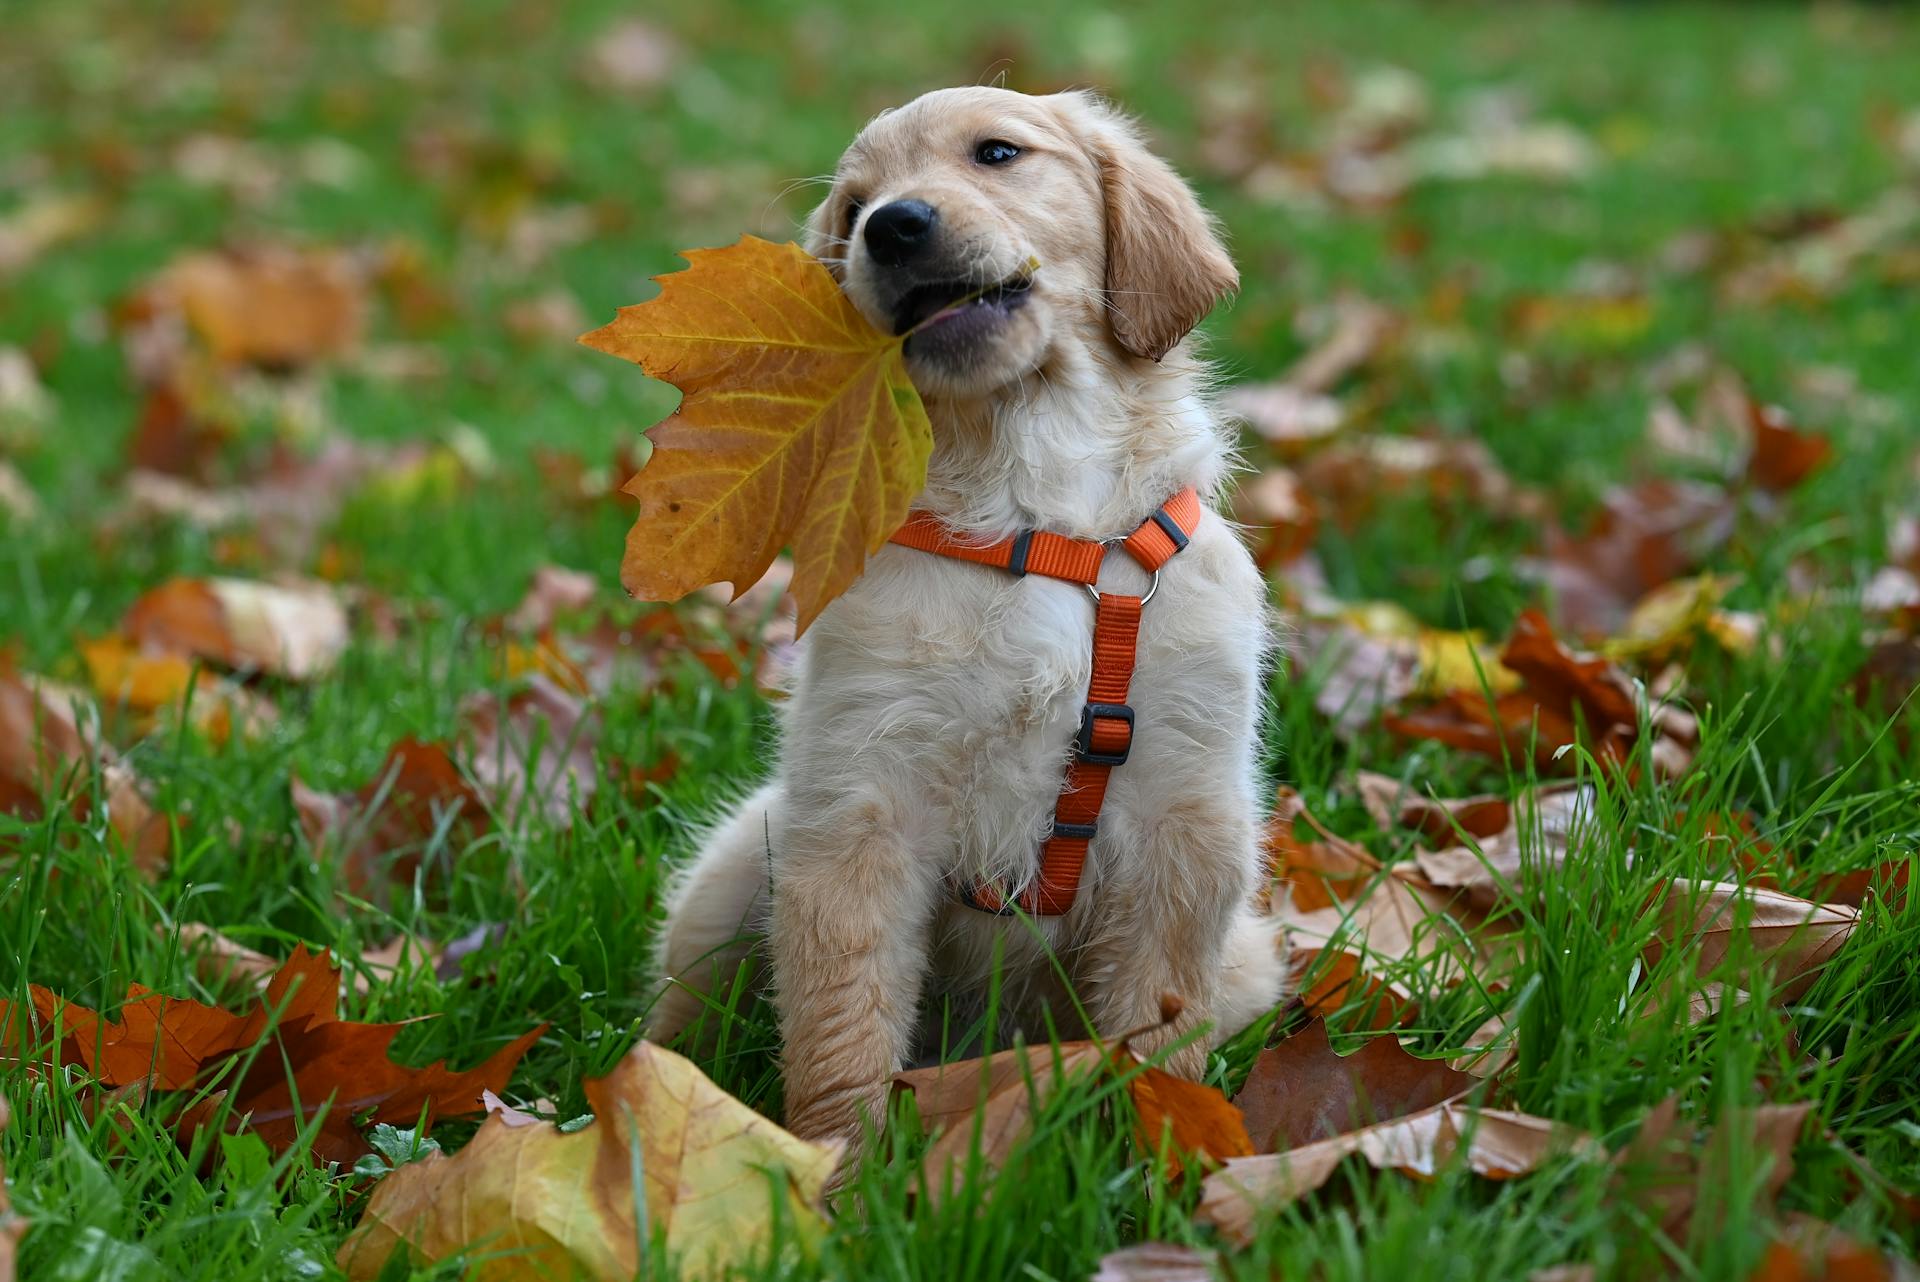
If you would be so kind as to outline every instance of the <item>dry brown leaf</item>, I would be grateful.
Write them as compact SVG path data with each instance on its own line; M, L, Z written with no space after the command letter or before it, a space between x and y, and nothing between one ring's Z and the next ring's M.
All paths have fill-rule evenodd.
M1410 1115L1283 1152L1234 1160L1206 1179L1196 1217L1217 1227L1228 1240L1244 1246L1253 1240L1259 1219L1323 1186L1344 1159L1357 1154L1377 1169L1395 1169L1420 1177L1430 1177L1457 1160L1484 1177L1504 1179L1531 1172L1555 1154L1565 1153L1585 1158L1604 1157L1604 1150L1589 1136L1573 1128L1528 1114L1493 1110L1474 1110L1458 1102L1446 1102Z
M1573 636L1592 640L1618 634L1625 625L1633 606L1659 588L1696 570L1731 534L1737 506L1724 487L1662 478L1608 491L1590 525L1576 537L1550 526L1542 566L1553 600L1556 620Z
M93 813L93 773L97 771L108 820L138 869L153 877L165 869L172 845L170 817L155 812L145 796L141 780L103 740L91 702L79 692L33 676L13 673L0 661L0 808L29 819L41 817L44 798L70 799L74 815L84 819Z
M640 94L656 88L667 80L682 55L677 41L661 27L643 18L631 17L617 20L595 38L583 67L583 73L590 82L601 88L625 94Z
M1417 498L1439 504L1457 503L1499 515L1532 518L1542 515L1543 501L1536 493L1513 482L1484 443L1472 437L1348 435L1316 453L1298 467L1302 485L1320 512L1343 529L1354 530L1374 519L1383 500Z
M496 814L511 816L536 812L555 827L569 827L575 812L586 807L596 791L598 777L597 748L599 728L598 712L538 673L503 703L492 694L478 693L462 702L462 741L467 747L473 780Z
M132 307L140 319L179 316L217 362L282 369L295 368L346 354L359 343L364 329L367 280L363 268L343 252L305 249L279 245L260 245L229 250L192 252L179 257L140 293Z
M515 1109L494 1109L468 1144L452 1157L436 1151L389 1174L378 1184L359 1225L338 1251L337 1264L353 1280L379 1278L396 1248L425 1264L477 1247L495 1253L471 1275L486 1282L578 1275L604 1282L626 1282L641 1271L640 1245L658 1233L685 1276L716 1276L747 1264L774 1239L774 1223L808 1241L823 1228L822 1193L841 1156L838 1147L799 1140L726 1094L683 1057L641 1041L608 1076L584 1083L594 1122L568 1134ZM636 1224L636 1208L644 1208L646 1226Z
M1110 1253L1102 1258L1088 1282L1213 1282L1219 1259L1215 1253L1181 1245L1157 1243L1143 1243Z
M1751 1189L1753 1210L1768 1211L1794 1170L1794 1149L1813 1111L1809 1103L1779 1104L1725 1110L1716 1125L1703 1137L1696 1137L1693 1125L1679 1117L1676 1098L1669 1098L1651 1110L1634 1139L1615 1156L1615 1187L1675 1241L1686 1241L1703 1191L1716 1216L1724 1219L1733 1209L1726 1205L1726 1191L1737 1187L1735 1163L1737 1154L1760 1155L1768 1163L1764 1181Z
M1845 944L1859 918L1858 910L1843 905L1820 904L1778 891L1734 883L1674 879L1651 903L1661 925L1643 951L1649 966L1656 966L1668 947L1699 947L1697 972L1702 978L1720 971L1743 936L1750 946L1753 965L1774 975L1774 992L1783 1000L1793 1000L1813 985L1820 971ZM1751 987L1744 970L1723 977Z
M1498 697L1491 706L1478 689L1454 689L1438 702L1385 718L1387 727L1409 738L1431 739L1497 759L1530 757L1542 773L1571 773L1582 763L1559 752L1578 738L1577 722L1586 725L1585 745L1603 761L1625 761L1639 738L1639 693L1623 671L1600 657L1574 652L1558 641L1542 613L1528 609L1516 620L1500 661L1520 677L1522 689ZM1664 776L1678 774L1690 763L1699 732L1690 713L1667 703L1656 703L1649 712L1656 738L1651 752L1654 769Z
M562 614L582 611L594 604L599 594L598 583L591 574L551 564L536 568L527 591L518 604L500 622L507 631L525 634L537 634L552 628Z
M455 821L470 830L486 828L491 822L479 793L453 762L445 745L408 738L394 745L380 771L354 794L329 794L311 788L296 776L290 779L291 797L303 832L315 850L337 850L342 856L345 879L353 892L380 899L391 881L410 881L420 864L419 846Z
M1383 865L1361 846L1326 829L1305 806L1297 791L1281 784L1265 831L1265 850L1269 879L1286 882L1292 906L1305 913L1363 897ZM1313 835L1307 836L1298 831L1304 824Z
M1234 503L1234 516L1245 528L1261 569L1269 570L1297 559L1311 547L1317 528L1317 512L1293 472L1284 468L1270 468L1238 488Z
M1829 1223L1798 1213L1789 1213L1781 1237L1771 1243L1757 1268L1749 1277L1749 1282L1913 1282L1920 1274L1911 1261L1875 1250Z
M1460 827L1474 842L1416 851L1415 863L1426 881L1443 890L1458 890L1472 908L1489 912L1505 895L1524 890L1523 873L1529 867L1537 874L1552 875L1564 864L1583 831L1593 823L1595 794L1591 784L1562 784L1527 789L1510 802L1491 798L1469 798L1454 802L1430 802L1424 807L1408 807L1429 837L1451 841L1457 837L1446 821L1449 806ZM1503 810L1504 823L1492 817Z
M124 635L150 653L192 655L241 671L255 670L303 681L326 673L349 643L346 611L331 587L318 583L282 585L227 578L169 580L138 598L121 620Z
M290 1148L323 1107L327 1109L310 1149L316 1160L351 1163L368 1149L357 1127L362 1118L402 1125L480 1111L481 1090L503 1090L521 1056L545 1030L545 1024L510 1043L472 1070L454 1071L443 1062L416 1069L393 1064L388 1048L406 1024L363 1024L338 1019L339 972L324 952L315 956L300 946L275 974L261 997L239 1013L134 987L112 1020L62 999L39 985L30 985L31 1011L0 1005L0 1037L11 1037L17 1054L48 1041L57 1027L65 1034L44 1049L55 1063L79 1064L107 1088L144 1083L154 1091L186 1091L217 1080L223 1088L214 1099L191 1105L174 1123L183 1143L212 1119L220 1098L227 1102L229 1129L250 1129L276 1150ZM274 1043L239 1076L222 1075L265 1037Z
M760 579L784 545L792 548L800 631L857 577L869 556L899 528L924 481L932 442L927 414L906 372L902 337L881 333L853 306L826 268L798 248L747 237L728 249L688 251L689 270L658 277L663 293L650 302L622 309L616 321L581 338L583 343L629 360L680 388L685 397L674 415L648 432L654 453L625 490L641 502L623 560L622 581L635 596L674 601L711 582L750 584Z
M1164 1155L1172 1172L1180 1173L1187 1159L1197 1155L1211 1164L1253 1152L1238 1110L1215 1088L1181 1079L1141 1060L1124 1039L1112 1048L1091 1040L1017 1048L985 1058L904 1071L893 1076L894 1091L912 1093L923 1126L933 1139L920 1164L926 1196L935 1202L957 1191L977 1150L980 1171L987 1176L1000 1168L1029 1131L1034 1113L1066 1082L1090 1079L1110 1072L1128 1074L1127 1089L1136 1114L1138 1140L1146 1151ZM1170 1024L1182 1010L1179 1002L1163 998L1162 1024Z
M1422 1060L1408 1054L1393 1035L1373 1037L1354 1053L1341 1057L1332 1049L1323 1020L1316 1019L1281 1043L1263 1050L1234 1102L1245 1116L1247 1130L1258 1153L1280 1152L1412 1113L1464 1094L1477 1080L1437 1060Z
M40 512L39 502L30 485L15 467L5 459L0 459L0 514L10 518L19 525L25 525L38 519Z
M303 831L312 847L341 851L347 883L357 893L381 897L390 881L410 881L419 867L420 847L455 822L471 833L487 830L497 817L512 822L535 816L556 827L569 827L576 812L590 804L598 785L598 712L537 672L506 698L479 691L461 702L461 726L454 745L408 738L394 745L378 774L354 793L334 794L312 789L296 776L290 782L292 800Z
M1346 414L1339 401L1322 393L1305 390L1280 380L1272 383L1235 386L1226 392L1221 401L1222 411L1243 422L1262 438L1289 453L1330 437L1344 425Z

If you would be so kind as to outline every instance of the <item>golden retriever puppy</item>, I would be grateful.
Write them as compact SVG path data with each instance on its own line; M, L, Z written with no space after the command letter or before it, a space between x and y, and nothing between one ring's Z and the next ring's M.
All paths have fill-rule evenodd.
M1088 93L1034 96L977 86L933 92L873 120L847 150L807 239L873 324L908 337L905 355L932 419L935 449L919 507L960 543L990 544L1036 530L1079 540L1119 541L1187 488L1193 527L1140 610L1127 709L1100 713L1109 741L1127 724L1095 823L1055 826L1065 776L1086 738L1096 610L1087 585L889 545L810 629L796 662L776 775L712 833L671 894L658 962L670 982L650 1017L653 1038L671 1037L697 1015L717 975L729 979L763 930L783 1040L787 1126L802 1136L851 1135L880 1118L889 1076L913 1056L923 998L985 993L998 968L1001 1000L1031 1034L1082 1035L1081 1010L1106 1037L1155 1023L1163 993L1184 999L1184 1014L1151 1045L1186 1039L1169 1066L1191 1077L1203 1069L1208 1042L1236 1032L1282 999L1278 925L1252 907L1262 870L1257 721L1268 632L1264 583L1231 527L1212 510L1231 466L1231 441L1206 400L1205 371L1183 340L1238 279L1209 215L1128 120ZM1063 912L993 912L1039 876L1043 844L1067 828L1085 832L1084 861ZM1141 598L1152 581L1130 555L1099 562L1096 592Z

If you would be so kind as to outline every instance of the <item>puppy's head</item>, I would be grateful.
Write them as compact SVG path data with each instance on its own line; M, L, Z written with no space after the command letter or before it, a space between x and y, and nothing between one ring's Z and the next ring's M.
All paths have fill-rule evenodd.
M910 335L905 349L915 381L929 394L981 396L1050 363L1069 345L1105 346L1155 362L1182 339L1238 281L1212 221L1179 176L1146 148L1134 126L1094 96L1077 92L1035 97L993 88L959 88L932 92L871 122L842 157L831 193L810 219L807 248L832 268L852 300L877 327Z

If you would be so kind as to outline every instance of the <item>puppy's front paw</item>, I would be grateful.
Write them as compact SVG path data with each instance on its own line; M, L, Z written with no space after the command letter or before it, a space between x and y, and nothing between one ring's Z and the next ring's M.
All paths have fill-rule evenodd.
M887 1102L891 1089L891 1075L872 1082L837 1083L810 1090L789 1081L785 1128L801 1138L819 1142L840 1140L847 1142L849 1154L855 1153L869 1132L877 1132L885 1123Z

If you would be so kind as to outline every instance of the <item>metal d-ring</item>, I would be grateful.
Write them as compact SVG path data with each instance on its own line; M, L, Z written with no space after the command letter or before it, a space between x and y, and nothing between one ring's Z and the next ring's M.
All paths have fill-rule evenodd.
M1160 570L1151 571L1151 577L1148 589L1139 599L1143 607L1152 599L1158 587L1160 580ZM1102 593L1092 584L1084 585L1097 606L1102 597Z

